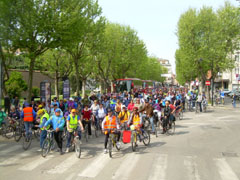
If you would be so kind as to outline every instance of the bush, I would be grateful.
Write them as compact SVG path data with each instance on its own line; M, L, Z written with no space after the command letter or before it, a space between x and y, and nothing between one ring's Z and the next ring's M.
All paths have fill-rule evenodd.
M22 92L27 90L27 84L23 79L22 74L19 72L13 72L10 74L10 78L5 82L5 86L8 93L11 98L15 97L16 96L20 97Z

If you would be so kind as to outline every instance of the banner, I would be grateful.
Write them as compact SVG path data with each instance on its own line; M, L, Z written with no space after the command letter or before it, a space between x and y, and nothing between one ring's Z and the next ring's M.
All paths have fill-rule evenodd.
M63 83L63 99L69 99L70 97L70 81L69 80L65 80Z
M51 100L51 83L46 81L44 81L40 83L40 97L42 102L48 102L46 101Z

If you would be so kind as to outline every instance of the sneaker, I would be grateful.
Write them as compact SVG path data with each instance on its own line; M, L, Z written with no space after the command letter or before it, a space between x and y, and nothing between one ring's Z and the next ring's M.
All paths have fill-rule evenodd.
M65 152L68 153L69 153L69 147L68 149L67 147Z
M108 150L107 152L107 149L104 149L104 154L107 154Z
M42 150L43 149L38 149L37 152L41 152Z
M61 148L59 152L61 156L62 155L64 154L64 153Z

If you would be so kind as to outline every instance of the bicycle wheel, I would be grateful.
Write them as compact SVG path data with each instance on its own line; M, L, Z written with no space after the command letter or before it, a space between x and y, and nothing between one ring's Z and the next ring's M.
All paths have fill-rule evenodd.
M113 148L112 138L110 136L108 142L109 140L108 145L109 155L111 159L112 157L112 146Z
M143 142L145 146L148 146L150 142L150 136L149 132L143 131L143 135L142 133L143 137Z
M21 138L22 136L22 130L20 126L17 126L15 131L14 132L14 138L17 143Z
M150 121L149 118L144 118L144 126L143 124L144 129L148 129L150 125Z
M80 158L81 154L81 148L80 141L78 137L75 137L74 141L75 143L75 153L78 158Z
M30 147L32 141L32 137L30 136L31 137L27 137L24 133L23 144L23 149L26 150Z
M159 121L157 121L155 125L155 133L156 137L158 137L158 133L159 125Z
M132 138L131 136L132 140L131 139L132 148L133 152L137 151L136 150L137 136L135 131L133 134L132 132Z
M49 139L45 139L42 146L42 157L46 157L50 150L50 145L51 147L50 143L51 144Z
M183 118L183 112L181 110L179 113L179 120L182 120Z
M8 126L6 129L5 136L6 138L11 139L14 135L14 128L12 126Z
M172 121L172 122L168 124L167 131L168 136L169 135L173 135L175 132L175 121Z

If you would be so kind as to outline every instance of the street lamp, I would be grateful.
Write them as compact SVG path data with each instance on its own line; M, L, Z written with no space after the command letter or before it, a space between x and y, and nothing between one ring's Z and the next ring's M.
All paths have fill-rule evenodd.
M2 51L2 48L0 43L0 107L2 104L2 91L3 87L2 89L3 81L2 65L2 53L1 55Z

